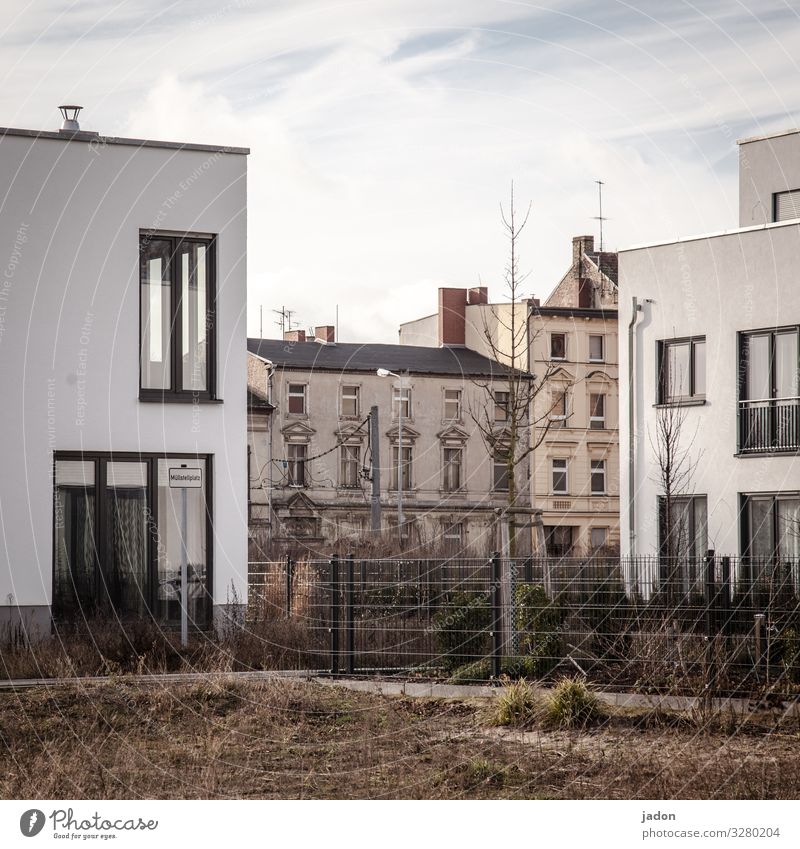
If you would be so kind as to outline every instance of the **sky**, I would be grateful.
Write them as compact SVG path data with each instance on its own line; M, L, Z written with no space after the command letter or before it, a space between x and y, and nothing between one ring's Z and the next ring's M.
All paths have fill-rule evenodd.
M504 299L503 273L508 251L500 220L500 203L507 205L512 180L519 209L531 204L529 223L519 243L527 293L545 298L569 266L572 235L598 232L597 180L603 180L604 245L607 250L737 226L737 139L798 125L800 33L799 13L783 0L736 0L620 2L616 0L568 0L539 4L510 0L218 0L111 2L103 0L1 0L0 35L0 126L58 129L60 103L82 103L81 127L111 135L248 146L248 331L257 336L262 307L265 336L279 336L274 309L291 308L300 327L334 323L338 311L341 341L395 342L399 323L436 311L437 287L487 285L493 301Z

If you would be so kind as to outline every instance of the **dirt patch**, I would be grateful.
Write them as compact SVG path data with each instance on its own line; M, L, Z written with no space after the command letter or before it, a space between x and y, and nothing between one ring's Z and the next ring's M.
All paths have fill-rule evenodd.
M799 728L762 725L743 733L699 728L695 724L633 723L623 716L588 732L511 731L489 727L482 702L390 697L291 680L157 685L130 684L122 677L102 684L0 693L0 795L4 798L663 798L797 798L800 790Z

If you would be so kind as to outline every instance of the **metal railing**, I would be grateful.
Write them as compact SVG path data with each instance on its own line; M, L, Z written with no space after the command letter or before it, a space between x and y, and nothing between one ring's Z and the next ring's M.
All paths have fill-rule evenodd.
M678 560L669 562L657 557L531 558L508 560L496 555L484 558L408 559L365 560L354 557L250 564L250 627L274 620L291 622L297 645L284 646L288 665L329 670L332 674L410 674L464 682L496 679L504 674L547 680L562 674L581 674L600 687L697 694L707 690L712 667L716 692L749 693L768 687L800 693L800 559L775 561L713 556L699 561Z
M739 401L739 452L744 453L758 453L800 450L800 397Z

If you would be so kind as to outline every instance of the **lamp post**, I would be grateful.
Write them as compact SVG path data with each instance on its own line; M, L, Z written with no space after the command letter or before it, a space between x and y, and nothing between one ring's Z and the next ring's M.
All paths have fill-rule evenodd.
M397 476L398 520L398 540L402 547L402 532L404 521L402 503L404 461L403 453L403 394L404 388L402 376L384 368L378 368L376 374L380 377L395 377L399 382L398 427L398 453Z

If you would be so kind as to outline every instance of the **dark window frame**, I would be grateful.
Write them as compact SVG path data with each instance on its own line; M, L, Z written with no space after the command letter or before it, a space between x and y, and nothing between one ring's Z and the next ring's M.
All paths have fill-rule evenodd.
M94 544L95 560L94 567L99 573L102 568L98 557L104 557L107 541L105 537L108 520L108 511L102 494L106 489L106 467L107 463L129 461L145 463L147 475L148 543L147 547L149 588L146 605L150 618L156 621L167 621L156 616L158 575L158 460L183 459L204 462L206 471L205 492L206 541L205 616L204 626L208 627L212 623L214 600L213 595L214 565L213 500L214 454L194 454L183 452L146 452L54 451L52 458L52 545L51 568L51 596L54 618L58 619L55 591L56 587L57 529L56 469L58 461L80 461L93 462L95 466Z
M217 396L217 249L217 236L213 234L150 230L139 230L139 334L138 338L139 400L150 402L208 403L222 403ZM149 242L155 240L171 242L169 266L170 286L170 389L143 387L142 355L143 335L142 287L144 283L142 275L141 260L143 247ZM206 283L207 290L206 321L207 348L206 353L206 390L184 389L182 385L182 359L181 355L183 322L182 315L180 276L176 261L178 251L182 242L196 242L206 244L208 261Z
M752 552L753 534L752 534L750 509L752 500L770 500L770 523L772 536L773 552L766 556L767 560L776 563L780 562L783 555L779 553L778 547L780 539L779 514L777 508L778 502L782 500L793 500L800 499L800 490L787 490L785 491L754 492L740 493L739 500L739 511L740 551L745 562L750 563L754 556Z
M779 223L783 221L796 221L797 218L792 219L788 218L780 219L778 217L778 212L779 196L800 193L800 188L795 188L772 193L772 223Z
M695 349L698 344L706 345L706 335L701 336L683 337L666 339L657 341L657 357L656 368L657 403L664 405L688 405L706 401L706 392L700 393L696 392L697 379ZM668 359L668 349L672 346L689 345L689 395L671 396L667 385L668 373L667 365Z
M606 496L608 493L608 482L607 477L608 473L607 462L605 458L599 459L590 459L590 496ZM595 475L602 475L602 490L596 490L594 485L595 481ZM602 464L599 468L595 468L595 464Z

